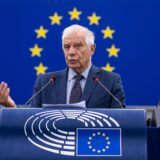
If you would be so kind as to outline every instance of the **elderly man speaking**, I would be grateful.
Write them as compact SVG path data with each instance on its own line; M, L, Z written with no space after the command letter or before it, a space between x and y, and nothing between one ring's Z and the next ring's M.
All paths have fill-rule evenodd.
M105 71L97 67L92 64L92 55L94 54L96 46L94 42L94 35L92 31L85 27L78 25L72 25L64 29L62 37L62 46L64 53L65 60L68 67L62 71L58 71L44 74L39 76L36 81L34 87L34 91L33 96L29 102L31 107L41 107L45 104L73 104L84 101L87 108L121 108L125 107L125 97L121 80L120 76L118 74ZM16 104L9 94L10 90L6 83L2 82L0 85L0 104L6 107L16 107Z

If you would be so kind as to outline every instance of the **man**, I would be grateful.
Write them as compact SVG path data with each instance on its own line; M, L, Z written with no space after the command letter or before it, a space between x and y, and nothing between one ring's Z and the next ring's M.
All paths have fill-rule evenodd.
M50 83L45 89L32 99L31 103L30 103L32 107L41 107L45 104L65 104L76 103L81 101L85 101L87 107L94 107L98 108L102 107L109 108L121 108L125 106L125 96L123 90L122 84L121 83L120 76L114 73L108 72L96 67L91 63L91 59L96 47L94 43L94 35L89 29L79 25L73 25L68 27L63 31L62 40L62 45L67 66L69 67L64 70L45 74L39 76L35 84L34 89L34 94L38 92L50 79L54 77L54 83ZM9 95L10 89L8 88L6 83L2 82L0 85L0 102L3 106L16 107L15 103ZM97 81L98 80L106 87L108 91L105 90Z

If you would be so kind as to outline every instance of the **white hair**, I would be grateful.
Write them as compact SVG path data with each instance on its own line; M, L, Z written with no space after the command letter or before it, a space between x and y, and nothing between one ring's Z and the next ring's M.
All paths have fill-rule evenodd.
M95 38L94 33L86 27L76 24L70 26L66 28L65 28L62 34L62 44L63 42L65 37L70 34L85 32L85 39L86 43L90 46L94 44Z

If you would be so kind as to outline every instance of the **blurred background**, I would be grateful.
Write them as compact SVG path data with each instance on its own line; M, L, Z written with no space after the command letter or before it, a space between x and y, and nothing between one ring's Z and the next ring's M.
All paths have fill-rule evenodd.
M93 59L93 63L97 66L112 72L115 72L121 75L126 96L126 103L129 105L138 105L157 106L160 100L160 15L160 1L158 0L101 0L88 0L86 1L80 0L0 0L0 81L6 81L11 89L11 95L18 105L26 102L32 94L32 89L37 76L44 73L64 69L66 66L61 44L61 36L64 28L72 24L78 24L86 26L95 33L97 47Z

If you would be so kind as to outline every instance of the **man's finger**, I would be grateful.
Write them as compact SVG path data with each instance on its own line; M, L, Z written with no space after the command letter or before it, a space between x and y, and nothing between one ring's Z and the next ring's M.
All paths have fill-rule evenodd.
M4 82L1 82L0 85L0 94L1 92L1 91L4 85Z
M7 83L3 82L1 86L1 88L0 95L3 100L5 95L5 94L7 91L7 85L8 87Z
M4 94L4 102L6 102L7 101L9 96L10 90L11 89L7 88L5 93Z

